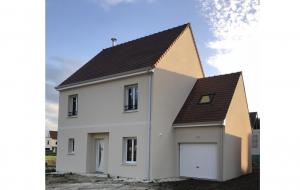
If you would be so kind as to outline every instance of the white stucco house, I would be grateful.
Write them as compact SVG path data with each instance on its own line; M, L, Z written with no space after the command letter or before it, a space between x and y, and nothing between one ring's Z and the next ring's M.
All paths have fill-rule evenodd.
M57 151L57 131L50 131L52 130L46 132L45 147L45 151L47 152L51 152L49 151L56 153Z
M174 177L188 177L224 181L251 172L251 128L242 72L210 77L205 77L190 24L183 25L104 49L59 85L55 88L59 91L59 103L57 171L62 172L91 173L99 172L113 176L121 176L149 180Z

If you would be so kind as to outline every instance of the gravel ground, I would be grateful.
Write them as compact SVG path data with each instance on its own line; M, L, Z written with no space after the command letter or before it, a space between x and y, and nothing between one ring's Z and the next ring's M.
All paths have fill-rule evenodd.
M191 179L179 181L167 182L154 183L152 182L148 183L144 182L135 182L133 181L129 182L125 180L119 179L114 179L102 177L94 176L84 176L75 174L55 175L46 175L46 190L82 190L86 189L93 190L99 189L108 190L112 190L116 189L121 190L179 190L242 190L259 190L260 179L259 178L259 170L255 170L252 174L245 175L235 179L224 182L216 182L201 180L193 180Z

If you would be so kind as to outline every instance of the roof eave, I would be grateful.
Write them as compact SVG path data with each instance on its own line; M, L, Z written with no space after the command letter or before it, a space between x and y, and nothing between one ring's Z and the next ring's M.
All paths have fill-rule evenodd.
M54 88L58 91L60 91L74 88L86 86L100 83L115 80L140 75L154 72L154 68L152 67L147 67L139 69L138 69L116 74L106 76L93 79L79 82L65 85L60 85Z
M202 122L187 123L183 123L173 124L172 126L175 128L182 128L195 127L199 127L214 126L225 126L226 122L225 118L224 120L218 121Z

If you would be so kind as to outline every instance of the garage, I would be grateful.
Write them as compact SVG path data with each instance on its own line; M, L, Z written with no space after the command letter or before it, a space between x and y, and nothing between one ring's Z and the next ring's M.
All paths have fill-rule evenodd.
M180 176L185 177L189 177L206 179L210 179L214 180L218 179L218 149L217 144L216 144L210 143L212 144L180 144Z

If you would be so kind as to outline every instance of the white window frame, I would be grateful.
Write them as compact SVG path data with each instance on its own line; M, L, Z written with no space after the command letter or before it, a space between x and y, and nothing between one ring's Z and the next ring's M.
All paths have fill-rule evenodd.
M132 85L128 85L124 87L124 111L126 112L137 111L138 109L139 96L138 89L138 84L134 84ZM129 89L132 89L132 104L133 108L132 109L128 109L129 103L128 99L129 97Z
M72 94L74 95L69 95L68 98L68 117L77 117L78 115L78 94ZM76 103L75 107L76 105L75 110L75 114L73 114L73 98L76 98Z
M74 154L75 150L75 139L73 138L69 138L68 141L68 154Z
M137 162L137 145L138 147L137 137L124 137L123 140L123 156L124 154L123 161L126 165L127 164L135 165ZM128 149L127 150L128 146L128 140L130 140L132 144L131 143L132 147L131 156L131 160L128 161L127 159ZM136 152L136 158L134 161L134 149ZM136 140L136 147L134 147L134 140Z

